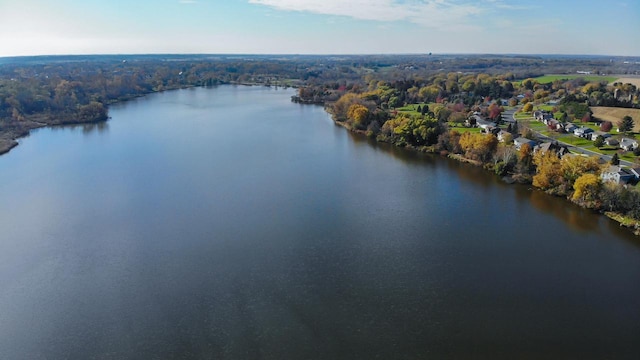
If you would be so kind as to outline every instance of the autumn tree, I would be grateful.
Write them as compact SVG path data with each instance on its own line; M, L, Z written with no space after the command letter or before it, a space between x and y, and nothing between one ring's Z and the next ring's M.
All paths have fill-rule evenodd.
M600 130L604 132L608 132L612 130L613 126L613 124L609 121L603 121L600 126Z
M533 105L532 103L529 103L525 104L523 108L523 112L531 112L533 109Z
M347 114L347 121L353 125L359 128L366 127L369 117L370 112L369 112L368 108L360 104L354 104L349 107Z
M586 173L593 173L598 175L601 169L600 168L599 160L597 156L584 157L582 156L566 156L562 158L561 165L561 170L564 178L571 187L577 178Z
M574 192L572 196L573 201L585 206L590 207L596 207L596 204L601 186L602 185L599 177L594 174L584 174L577 179L574 185Z
M489 107L488 109L489 113L489 118L495 120L500 118L502 113L505 110L501 106L495 103L492 103Z
M486 162L491 159L497 147L498 143L497 138L492 135L488 135L477 133L465 132L467 133L462 134L459 141L461 147L464 152L466 157L475 160Z
M563 180L560 163L560 158L552 151L548 151L543 154L540 150L533 155L533 161L536 166L536 175L533 176L533 185L544 190L551 190L561 185Z

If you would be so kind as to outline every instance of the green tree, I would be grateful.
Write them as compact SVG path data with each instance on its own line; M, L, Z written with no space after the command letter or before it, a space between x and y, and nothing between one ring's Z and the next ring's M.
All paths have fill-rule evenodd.
M604 137L602 135L598 135L595 141L594 142L594 146L598 148L599 148L603 147L605 143L604 142Z

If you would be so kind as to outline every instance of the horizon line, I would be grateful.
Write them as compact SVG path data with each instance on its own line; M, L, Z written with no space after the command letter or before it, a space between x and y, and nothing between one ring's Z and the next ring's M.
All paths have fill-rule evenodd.
M57 54L42 54L20 55L0 55L0 59L13 58L44 57L104 56L197 56L350 56L348 57L357 56L446 56L451 55L462 56L466 55L471 56L560 56L583 57L607 57L630 58L640 58L640 55L591 54L552 53L471 53L457 52L429 53L415 53L411 52L403 53L309 53L208 53L204 52L184 53L158 52L148 53L79 53Z

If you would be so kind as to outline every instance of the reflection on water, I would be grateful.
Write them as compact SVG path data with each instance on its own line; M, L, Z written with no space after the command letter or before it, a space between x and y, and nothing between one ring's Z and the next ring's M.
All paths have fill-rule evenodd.
M47 127L50 131L55 132L74 131L79 130L85 135L90 135L96 133L105 133L109 131L109 121L105 121L101 122L82 124L69 124Z
M290 92L267 88L222 86L214 89L192 89L158 94L110 107L110 123L38 130L15 151L0 159L0 190L0 359L398 359L636 358L640 350L640 284L640 250L624 240L632 237L602 218L565 201L518 185L508 185L483 169L438 156L407 151L335 128L322 108L290 103Z

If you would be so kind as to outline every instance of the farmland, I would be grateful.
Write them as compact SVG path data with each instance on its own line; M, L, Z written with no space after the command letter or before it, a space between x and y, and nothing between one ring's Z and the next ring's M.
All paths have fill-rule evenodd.
M635 86L640 88L640 77L623 77L625 78L620 78L614 81L614 82L618 82L626 84L627 83L629 83L635 85Z
M594 116L599 119L604 120L610 121L615 124L622 119L626 115L630 116L634 119L635 123L634 132L640 132L640 109L623 108L613 107L591 107Z
M538 77L533 79L542 84L546 83L550 83L557 80L570 80L575 79L582 78L587 81L594 82L598 82L605 81L609 83L616 81L618 77L605 76L593 75L583 75L577 74L575 75L561 74L559 75L546 75Z

